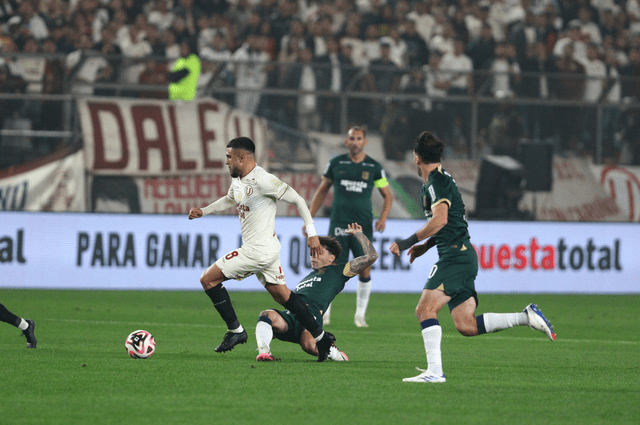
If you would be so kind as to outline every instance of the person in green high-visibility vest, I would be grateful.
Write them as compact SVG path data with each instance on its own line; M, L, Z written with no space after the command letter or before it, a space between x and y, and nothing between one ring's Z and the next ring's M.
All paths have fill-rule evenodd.
M172 100L191 100L195 98L198 80L201 72L201 61L194 51L189 41L183 40L180 44L181 56L176 62L169 74L169 98Z

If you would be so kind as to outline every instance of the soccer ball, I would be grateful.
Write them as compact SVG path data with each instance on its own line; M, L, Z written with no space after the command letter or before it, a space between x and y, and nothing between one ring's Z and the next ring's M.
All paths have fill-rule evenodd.
M136 330L129 335L125 341L125 345L127 352L132 358L141 359L145 359L149 357L154 353L156 344L153 336L148 331L142 330Z

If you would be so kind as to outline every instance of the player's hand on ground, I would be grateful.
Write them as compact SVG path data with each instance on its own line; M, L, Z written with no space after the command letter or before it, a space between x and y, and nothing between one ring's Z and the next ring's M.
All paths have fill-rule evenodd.
M199 208L191 208L190 212L188 217L190 220L195 218L199 218L203 216L203 211Z
M378 220L375 225L375 231L384 232L384 231L386 227L386 221L384 220Z
M348 224L348 228L345 232L345 233L353 235L358 232L362 232L362 228L359 224L355 223L351 223L353 224Z
M309 238L308 237L308 242L307 244L310 249L310 256L319 255L322 248L320 242L319 243L319 238L317 235Z

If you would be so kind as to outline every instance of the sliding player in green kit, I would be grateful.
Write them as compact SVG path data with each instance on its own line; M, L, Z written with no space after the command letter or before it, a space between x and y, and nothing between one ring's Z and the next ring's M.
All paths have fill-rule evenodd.
M315 317L319 325L322 325L322 315L338 293L342 291L347 281L352 277L357 275L376 261L378 255L370 240L365 236L360 225L352 222L345 231L348 235L352 235L359 243L364 254L347 262L335 262L340 256L342 248L334 237L319 237L321 248L320 254L311 255L311 263L313 271L298 284L293 292L307 304L309 310ZM256 361L272 361L276 360L271 353L270 344L274 336L279 340L300 344L303 350L312 355L317 356L316 342L312 335L298 322L295 315L288 310L280 311L270 309L261 312L256 329L256 336L259 352ZM335 361L344 361L349 359L333 345L331 349L328 358Z
M441 161L443 143L430 132L422 132L414 142L414 160L425 183L422 188L422 205L429 222L407 239L395 241L390 247L390 251L397 256L407 248L411 263L434 245L438 248L439 261L432 268L416 309L416 314L421 325L428 366L427 370L419 369L422 373L414 377L402 379L406 382L446 382L441 359L441 348L442 329L437 318L438 313L447 303L457 330L464 336L474 336L510 328L517 325L529 326L546 334L550 340L556 340L553 328L534 303L530 304L520 313L486 313L475 317L475 310L478 304L474 283L478 270L478 260L474 247L470 244L464 205L454 179L442 168ZM416 245L419 241L428 239L425 243Z

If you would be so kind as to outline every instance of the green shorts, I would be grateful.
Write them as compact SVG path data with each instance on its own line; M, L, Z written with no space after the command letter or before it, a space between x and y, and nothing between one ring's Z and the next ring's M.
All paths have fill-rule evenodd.
M364 255L364 252L359 242L354 236L344 233L348 228L349 223L335 222L330 222L329 235L335 237L342 247L342 252L339 258L334 261L337 263L347 263L349 260L349 252L352 252L354 258ZM373 228L372 221L368 223L358 223L362 228L363 234L371 241L373 241Z
M295 315L288 310L283 311L275 310L285 321L288 325L288 330L284 333L278 333L274 332L274 337L282 341L300 344L300 336L305 329L300 322L296 319ZM307 304L309 310L316 320L319 325L323 326L322 314L315 308Z
M478 260L475 250L468 240L454 245L453 245L445 251L440 253L439 261L433 266L429 274L429 278L424 288L432 290L438 289L443 290L445 294L452 297L448 304L450 311L468 299L472 297L476 300L476 307L478 304L478 300L474 282L478 272Z

